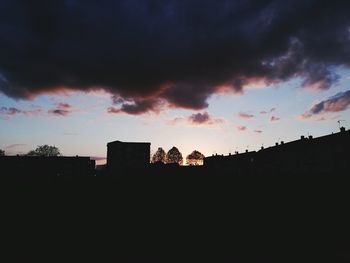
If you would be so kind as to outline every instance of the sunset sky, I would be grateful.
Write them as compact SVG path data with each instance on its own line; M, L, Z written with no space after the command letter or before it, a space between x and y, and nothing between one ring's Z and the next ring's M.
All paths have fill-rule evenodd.
M350 2L344 1L241 1L177 1L173 0L155 1L148 0L102 1L81 0L39 1L1 0L0 5L0 146L8 155L22 154L43 144L55 145L67 156L77 155L103 159L106 155L106 143L114 140L151 142L152 152L161 146L167 151L173 146L178 147L184 157L196 149L205 155L224 154L235 151L258 150L263 144L266 148L278 141L292 141L303 135L321 136L338 131L338 119L345 128L350 126Z

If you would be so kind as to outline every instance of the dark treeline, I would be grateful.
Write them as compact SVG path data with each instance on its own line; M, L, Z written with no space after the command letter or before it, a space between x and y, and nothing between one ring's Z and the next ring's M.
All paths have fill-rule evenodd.
M162 147L159 147L156 152L152 155L151 162L151 163L156 164L171 164L176 163L180 165L184 164L183 163L183 158L181 152L176 147L172 147L166 154ZM193 150L186 158L186 165L202 165L205 157L203 154L196 150Z

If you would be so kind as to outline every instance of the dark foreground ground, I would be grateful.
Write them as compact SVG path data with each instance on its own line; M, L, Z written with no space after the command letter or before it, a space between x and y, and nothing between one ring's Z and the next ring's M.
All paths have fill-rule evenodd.
M215 262L350 262L349 222L350 180L347 176L330 175L324 176L251 176L247 177L219 176L149 176L69 178L38 178L32 181L27 178L4 179L1 184L1 206L3 250L16 261L17 257L24 257L28 260L33 259L68 261L84 261L88 259L97 262L111 260L117 262L200 262L204 260Z

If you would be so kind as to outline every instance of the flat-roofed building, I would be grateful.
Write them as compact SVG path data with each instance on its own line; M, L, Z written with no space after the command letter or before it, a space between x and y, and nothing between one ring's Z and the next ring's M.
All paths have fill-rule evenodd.
M133 170L146 167L150 164L150 147L151 143L145 142L128 142L114 141L107 144L107 165L109 174L117 174L121 172L124 172L128 170Z
M299 140L288 142L281 141L270 147L265 148L263 147L258 151L233 154L228 156L218 155L209 156L204 159L204 167L218 174L243 175L263 175L267 174L280 175L331 175L335 174L344 175L349 173L350 167L349 155L350 143L350 131L341 126L340 132L314 138L313 136L301 136Z

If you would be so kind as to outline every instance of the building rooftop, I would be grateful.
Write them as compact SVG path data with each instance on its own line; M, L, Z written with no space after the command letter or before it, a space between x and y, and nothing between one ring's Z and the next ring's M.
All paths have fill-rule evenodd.
M115 141L114 141L107 143L107 146L111 144L145 144L149 145L152 143L146 142L124 142L117 140Z
M277 149L284 149L290 146L305 145L303 144L309 143L311 142L316 143L324 141L327 141L334 138L334 139L342 136L348 135L346 136L350 135L350 130L346 130L344 127L340 127L340 131L336 133L328 134L323 136L317 137L310 136L306 137L307 136L301 136L300 139L288 142L281 141L281 142L269 147L263 147L259 150L256 152L255 151L236 153L237 154L221 155L216 155L204 157L207 159L212 158L234 158L245 156L259 152L268 152Z

